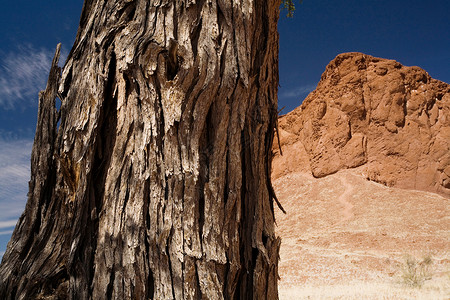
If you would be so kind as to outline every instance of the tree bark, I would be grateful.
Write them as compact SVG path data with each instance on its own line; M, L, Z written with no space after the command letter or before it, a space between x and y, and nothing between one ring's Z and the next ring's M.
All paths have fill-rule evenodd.
M85 0L76 40L62 71L58 68L59 46L52 65L46 90L39 95L38 121L32 155L30 190L26 208L16 227L0 267L0 299L277 299L277 270L280 241L274 233L274 195L270 180L273 136L277 116L278 44L277 22L280 2L260 0L178 0L174 1L118 0ZM62 100L60 112L55 109L55 97Z

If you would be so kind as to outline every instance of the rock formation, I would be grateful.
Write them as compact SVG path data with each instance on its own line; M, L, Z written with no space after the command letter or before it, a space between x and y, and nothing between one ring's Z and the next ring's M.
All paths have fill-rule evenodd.
M276 158L274 162L274 178L295 170L311 171L315 177L322 177L344 169L365 165L365 174L368 179L390 186L436 192L450 197L450 85L431 78L427 72L418 67L406 67L393 60L382 59L359 53L345 53L337 56L326 68L316 89L306 98L301 106L279 119L279 127L281 142L285 156Z

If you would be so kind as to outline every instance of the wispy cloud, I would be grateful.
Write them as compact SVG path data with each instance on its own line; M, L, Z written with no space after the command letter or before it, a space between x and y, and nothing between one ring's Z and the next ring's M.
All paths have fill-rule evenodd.
M6 231L0 231L0 236L3 235L11 235L13 232L13 230L8 230Z
M18 220L12 220L8 221L0 221L0 229L3 229L13 227L16 225L17 221ZM5 234L7 233L4 232L0 232L0 235Z
M310 84L311 85L307 85L301 86L283 91L283 89L281 89L281 92L279 96L281 98L297 98L304 97L311 92L316 88L316 85Z
M0 64L0 106L6 109L12 109L18 106L28 106L38 101L38 91L45 89L46 82L54 52L54 50L42 49L37 49L30 45L18 47L17 51L6 53L1 53Z
M0 230L7 229L16 225L17 220L23 211L27 200L28 184L30 176L30 157L32 145L32 139L22 139L18 140L14 139L6 139L0 136L0 222Z
M28 188L28 183L30 176L30 162L31 150L33 141L30 139L23 139L11 138L12 134L4 134L3 132L0 136L0 238L0 259L3 256L7 241L13 230L16 225L18 219L22 213L26 204Z

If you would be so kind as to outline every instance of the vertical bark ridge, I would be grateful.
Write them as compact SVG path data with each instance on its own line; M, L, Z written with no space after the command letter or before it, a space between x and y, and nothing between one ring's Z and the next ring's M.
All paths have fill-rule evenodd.
M50 178L44 195L30 184L30 201L14 235L18 242L10 243L5 257L9 260L0 266L0 296L10 292L10 298L66 296L70 299L100 299L106 297L110 299L255 299L277 299L277 267L280 242L275 235L270 171L273 130L276 118L278 73L277 65L278 45L277 25L279 1L246 0L230 1L179 0L171 1L125 0L103 1L85 1L76 40L60 76L49 81L58 84L62 102L60 126L56 134L56 123L53 119L54 103L46 100L42 111L51 112L52 137L42 143L37 132L35 147L45 149L44 157L50 160L50 168L33 160L33 168L43 173L40 178ZM19 232L28 232L29 242L18 238ZM23 248L26 243L34 252L30 254ZM38 132L47 132L38 124Z

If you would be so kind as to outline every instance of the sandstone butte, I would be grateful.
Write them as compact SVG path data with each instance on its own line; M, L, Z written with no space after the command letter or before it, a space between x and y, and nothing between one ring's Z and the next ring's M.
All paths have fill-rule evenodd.
M275 155L272 179L276 179L291 172L310 172L317 178L338 172L339 170L364 166L364 176L369 180L384 184L390 187L420 190L438 193L446 197L450 197L450 85L430 77L428 73L419 67L407 67L393 60L378 58L360 53L345 53L337 56L326 68L316 89L310 93L299 107L279 119L279 134L284 156ZM279 149L275 140L274 149Z

